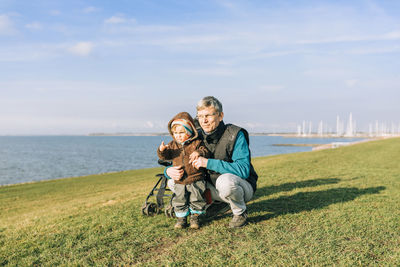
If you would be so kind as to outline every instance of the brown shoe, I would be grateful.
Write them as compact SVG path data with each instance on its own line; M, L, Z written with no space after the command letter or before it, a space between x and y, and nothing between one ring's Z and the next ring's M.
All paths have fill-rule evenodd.
M200 228L199 215L200 214L192 214L190 217L190 228L193 229L198 229Z
M182 229L186 227L187 225L187 217L178 217L177 220L176 224L174 226L175 229Z
M238 215L234 215L230 223L229 224L230 228L238 228L243 226L247 224L247 220L248 214L247 216L247 211L244 211L242 214Z

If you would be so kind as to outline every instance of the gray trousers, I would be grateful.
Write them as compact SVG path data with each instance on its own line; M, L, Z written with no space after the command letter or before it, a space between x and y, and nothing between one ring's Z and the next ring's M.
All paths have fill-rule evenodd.
M225 202L229 204L234 215L239 215L243 213L246 209L246 202L250 201L254 194L252 186L248 182L241 178L235 175L227 173L228 174L223 174L218 177L215 187L211 183L207 183L207 187L211 192L211 196L213 201L218 201ZM168 186L171 190L171 191L175 192L175 187L176 185L171 178L168 182Z
M203 196L204 192L206 189L206 181L202 180L194 182L195 183L185 185L179 184L174 183L174 180L169 180L168 183L169 188L175 193L175 197L172 199L172 203L177 218L178 217L185 217L193 213L200 214L204 213L206 202ZM171 181L173 182L173 191L171 185Z

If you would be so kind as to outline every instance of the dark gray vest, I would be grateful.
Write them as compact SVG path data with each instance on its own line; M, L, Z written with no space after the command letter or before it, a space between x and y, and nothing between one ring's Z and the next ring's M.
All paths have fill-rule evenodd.
M208 136L203 134L204 145L209 149L213 156L212 158L222 160L229 162L233 162L232 158L233 150L236 140L238 134L241 130L244 134L247 142L249 145L249 139L248 132L244 129L234 125L230 124L226 125L221 121L216 131L216 132ZM258 176L255 171L251 163L251 154L250 156L250 174L246 181L250 183L255 193ZM208 171L210 178L211 182L215 185L216 179L222 174L209 170Z

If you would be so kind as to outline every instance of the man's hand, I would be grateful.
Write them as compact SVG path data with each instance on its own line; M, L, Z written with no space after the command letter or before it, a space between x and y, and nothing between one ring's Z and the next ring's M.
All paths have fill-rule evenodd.
M208 159L207 159L203 157L198 157L197 159L193 161L192 165L197 169L201 168L202 167L206 168L207 167Z
M184 169L183 171L182 166L175 166L167 168L166 172L169 177L174 180L179 180L183 177L184 173Z
M168 146L169 145L165 145L164 142L163 140L159 147L159 149L161 152L165 150Z
M199 152L195 151L189 156L189 164L191 164L194 160L198 159L199 155L200 156Z

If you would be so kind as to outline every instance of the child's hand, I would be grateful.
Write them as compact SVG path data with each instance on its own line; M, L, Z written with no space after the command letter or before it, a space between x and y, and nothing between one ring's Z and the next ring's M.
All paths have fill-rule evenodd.
M163 140L159 147L159 149L161 152L165 150L167 147L168 149L168 145L165 145Z
M195 151L189 156L189 164L190 164L200 156L199 152Z

